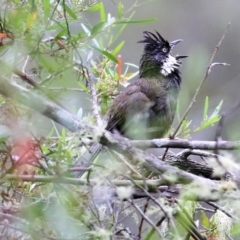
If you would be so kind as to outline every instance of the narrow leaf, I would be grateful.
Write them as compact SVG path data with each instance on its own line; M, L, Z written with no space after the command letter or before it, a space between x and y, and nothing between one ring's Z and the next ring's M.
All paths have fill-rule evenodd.
M98 11L101 7L101 3L98 3L92 6L92 7L87 10L87 12L91 12Z
M93 35L101 31L102 27L103 28L105 24L105 22L101 22L97 24L92 28L91 35Z
M48 31L52 30L56 30L57 29L66 27L66 22L61 22L63 23L56 22L56 24L54 24L47 28L47 30L50 30Z
M116 21L116 24L136 24L147 23L156 21L156 18L148 18L150 19L136 20L132 20L120 21Z
M104 55L109 59L116 63L118 63L118 62L117 58L110 53L106 51L105 51L93 46L94 49L98 51Z
M49 16L50 16L50 0L43 0L43 9L45 21L47 21Z
M116 56L122 48L125 42L126 41L122 41L112 52L112 55Z
M100 18L102 22L106 22L106 16L104 7L103 3L101 3L100 12Z
M55 39L59 39L60 38L67 33L67 28L62 29L56 36Z
M223 103L223 99L218 105L210 117L211 118L212 118L219 114L219 112Z
M193 132L196 132L204 129L208 127L213 125L215 123L219 121L220 117L217 115L213 117L208 119L208 120L204 122L201 126L194 130L196 131Z
M205 229L209 229L210 227L210 223L208 218L204 211L201 211L201 217L200 215L202 225L203 225Z
M77 20L77 16L76 15L69 6L65 3L64 5L63 3L63 8L64 6L65 10L69 15L70 16L75 20Z
M61 140L64 145L66 144L66 132L65 128L62 129Z
M85 91L86 92L88 92L88 89L82 82L78 81L78 83L79 87Z
M118 19L122 18L123 14L123 4L120 2L119 1L118 8Z
M209 100L207 95L206 97L204 107L203 117L203 121L204 121L207 119L207 115L209 104Z

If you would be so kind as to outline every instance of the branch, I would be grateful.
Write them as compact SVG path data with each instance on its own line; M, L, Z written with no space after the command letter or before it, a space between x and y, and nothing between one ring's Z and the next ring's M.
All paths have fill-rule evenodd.
M97 123L98 126L101 126L102 124L101 118L99 112L98 101L95 87L94 82L94 77L92 72L90 68L90 63L92 56L92 49L89 53L87 60L86 67L87 69L88 81L90 89L90 91L92 99L92 104L93 114Z
M7 79L1 76L0 79L0 94L4 96L12 99L19 103L20 103L34 110L58 123L66 128L71 131L74 132L83 127L82 123L73 115L69 112L61 107L57 104L46 97L42 95L35 93L37 92L30 91Z
M166 180L159 179L155 180L151 179L145 180L134 180L134 184L136 184L135 189L131 198L136 199L145 197L149 197L149 193L154 198L163 197L170 198L174 198L179 197L180 191L185 194L181 195L185 200L214 202L217 201L224 196L229 198L229 191L225 194L226 190L235 190L233 189L225 189L221 182L215 182L204 178L198 177L198 182L195 183L201 185L199 186L204 186L204 191L202 192L198 190L199 188L195 187L196 191L191 191L191 186L190 188L178 185L176 186L166 186ZM98 179L84 179L74 178L55 176L31 175L25 175L7 174L1 178L0 182L5 180L14 181L36 182L49 183L55 183L75 185L79 186L91 184L92 186L100 184ZM111 180L111 184L115 186L124 186L126 187L133 186L133 181L129 180ZM142 190L145 186L149 189L148 194ZM239 199L240 199L239 193L235 191L234 196ZM210 192L212 194L206 194Z
M84 179L76 178L65 177L55 176L32 175L21 175L11 174L7 174L0 179L4 179L14 181L38 182L51 183L58 183L76 185L84 185L88 184L88 180ZM114 180L110 181L115 185L118 186L132 186L132 182L128 180ZM161 181L157 180L147 180L147 183L147 185L152 186L156 186L161 185ZM93 185L99 184L99 180L96 180L90 179L90 183ZM143 186L146 182L145 182L141 180L136 180L137 181L135 182L141 186Z
M178 148L182 149L185 148L192 149L211 150L215 150L217 145L218 150L235 150L240 149L240 141L218 141L220 142L214 141L199 141L195 140L191 141L179 139L178 140L165 138L161 138L163 139L143 140L137 140L131 141L132 145L139 148L167 148L165 147L174 148Z
M152 221L141 209L141 208L137 206L138 205L133 202L135 201L129 200L128 199L129 203L131 203L134 208L135 209L136 209L145 221L149 223L150 227L151 225L153 229L158 233L159 237L161 237L162 240L163 238L163 236L160 230Z

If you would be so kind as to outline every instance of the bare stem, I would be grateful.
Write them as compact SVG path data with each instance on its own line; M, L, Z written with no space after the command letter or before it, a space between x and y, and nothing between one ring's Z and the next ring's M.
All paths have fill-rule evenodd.
M91 53L89 53L86 65L88 78L89 88L90 86L90 91L92 98L92 104L93 114L97 123L98 126L101 126L101 118L99 113L99 109L97 96L95 87L94 82L94 77L92 72L90 68L90 63L92 56L92 51L89 52Z
M221 65L226 66L229 64L223 63L213 63L213 61L217 52L223 41L225 37L228 32L229 26L230 28L230 23L228 23L227 29L226 29L219 42L216 46L213 52L209 62L207 70L204 77L197 88L192 100L189 105L187 109L181 119L179 123L171 137L174 138L176 135L181 126L182 123L192 108L196 101L196 98L199 92L209 75L213 66L217 65Z

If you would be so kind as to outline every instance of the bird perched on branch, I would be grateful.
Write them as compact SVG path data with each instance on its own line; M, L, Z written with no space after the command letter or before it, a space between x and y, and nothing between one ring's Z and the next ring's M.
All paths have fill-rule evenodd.
M179 69L182 63L181 59L187 56L172 56L171 52L174 46L183 40L177 40L169 42L162 37L158 32L154 33L146 31L144 33L144 39L138 42L144 44L144 51L141 58L139 68L139 78L135 80L124 89L112 103L107 114L108 120L106 130L113 132L117 132L126 137L133 139L146 139L161 138L167 133L170 128L174 118L179 91L181 83L181 75ZM83 157L82 161L78 162L75 166L85 164L89 165L93 159L85 158ZM95 144L90 150L90 155L95 156L98 148Z

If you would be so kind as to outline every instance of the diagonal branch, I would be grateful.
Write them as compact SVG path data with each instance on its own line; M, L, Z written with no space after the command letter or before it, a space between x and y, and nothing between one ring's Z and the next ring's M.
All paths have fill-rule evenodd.
M37 92L30 91L7 79L3 77L0 77L0 94L4 96L12 99L19 103L20 103L32 109L49 118L70 130L70 131L74 132L83 127L82 123L73 115L69 112L61 107L57 104L46 97L42 95L35 93Z

